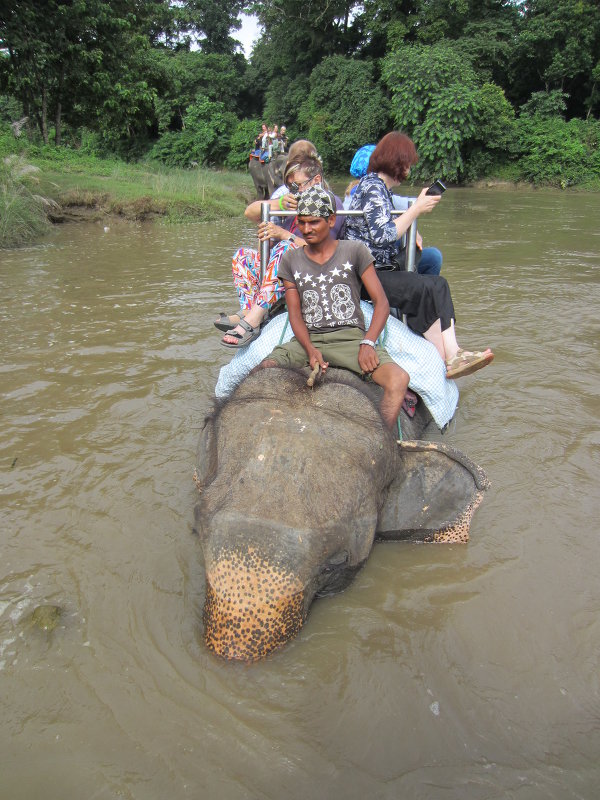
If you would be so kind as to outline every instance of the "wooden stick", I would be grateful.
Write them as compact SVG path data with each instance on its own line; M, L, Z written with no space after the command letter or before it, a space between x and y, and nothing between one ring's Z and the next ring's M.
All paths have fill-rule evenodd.
M311 372L307 380L307 387L313 387L315 381L319 373L320 365L317 363Z

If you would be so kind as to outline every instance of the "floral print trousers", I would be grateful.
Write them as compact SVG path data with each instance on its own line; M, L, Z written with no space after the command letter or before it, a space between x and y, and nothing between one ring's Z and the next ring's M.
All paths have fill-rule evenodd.
M234 285L238 293L241 309L246 310L256 304L266 309L270 308L283 294L283 287L279 282L277 276L278 267L282 256L290 247L294 249L298 246L289 240L285 240L277 243L272 249L262 282L260 274L260 255L258 251L250 248L241 248L233 255L232 266Z

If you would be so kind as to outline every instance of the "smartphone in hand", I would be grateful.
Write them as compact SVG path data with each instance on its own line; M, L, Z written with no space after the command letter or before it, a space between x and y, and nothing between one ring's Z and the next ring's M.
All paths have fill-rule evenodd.
M428 195L441 195L446 189L446 187L441 180L438 179L429 187L426 193Z

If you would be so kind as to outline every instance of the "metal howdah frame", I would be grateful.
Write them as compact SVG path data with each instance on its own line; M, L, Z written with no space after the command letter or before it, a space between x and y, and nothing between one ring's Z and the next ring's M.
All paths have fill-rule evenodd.
M407 237L407 244L406 271L415 271L416 233L417 235L417 221L415 220L411 225L405 236ZM269 222L273 217L296 216L296 211L280 211L282 210L271 211L270 206L270 201L263 201L261 204L261 222ZM260 241L260 259L261 283L264 276L266 266L269 260L270 248L270 240ZM347 211L345 210L338 210L335 215L344 216L362 216L364 211L356 210ZM392 210L391 213L395 217L406 212L404 211ZM408 203L409 208L415 202L416 198L409 198Z

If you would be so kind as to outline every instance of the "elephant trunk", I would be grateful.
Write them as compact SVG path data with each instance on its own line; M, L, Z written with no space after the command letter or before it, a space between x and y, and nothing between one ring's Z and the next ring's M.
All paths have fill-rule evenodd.
M277 648L296 636L305 619L305 589L299 578L281 566L268 562L252 548L245 552L221 552L218 558L212 562L207 572L207 582L204 612L204 624L206 645L216 654L226 659L250 662L263 658Z

